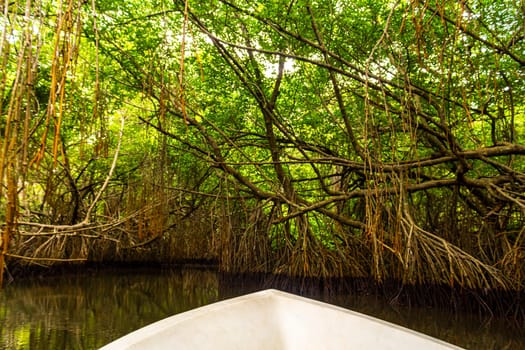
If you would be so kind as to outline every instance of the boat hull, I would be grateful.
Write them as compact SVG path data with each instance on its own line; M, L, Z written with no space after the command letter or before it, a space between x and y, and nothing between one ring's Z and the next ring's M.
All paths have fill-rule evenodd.
M100 350L147 349L328 349L460 349L453 345L405 328L362 314L328 304L276 290L267 290L219 302L169 317L133 332L105 346Z

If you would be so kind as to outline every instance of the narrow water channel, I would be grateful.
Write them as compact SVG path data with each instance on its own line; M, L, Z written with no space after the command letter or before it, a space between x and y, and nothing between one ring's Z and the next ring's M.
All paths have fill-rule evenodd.
M244 294L254 289L253 284L248 287L242 284L224 285L224 281L215 270L196 268L165 269L103 270L89 273L38 278L15 281L0 291L0 350L95 349L131 331L160 319L226 298ZM525 349L525 333L497 320L484 320L475 315L464 314L456 315L439 310L399 307L373 297L349 295L337 295L323 296L319 294L320 299L399 324L445 340L469 349Z

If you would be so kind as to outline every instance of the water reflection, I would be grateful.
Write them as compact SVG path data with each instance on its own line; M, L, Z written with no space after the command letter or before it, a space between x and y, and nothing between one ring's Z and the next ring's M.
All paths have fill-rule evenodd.
M18 350L23 349L95 349L131 331L162 318L222 299L239 295L263 288L278 286L260 282L250 283L221 279L214 270L182 268L170 270L134 270L100 271L91 274L73 275L16 282L6 287L0 294L0 349ZM343 295L324 295L317 290L301 293L412 328L470 349L525 349L525 336L517 330L513 331L495 320L489 323L482 323L479 318L472 315L452 315L442 310L396 307L382 300L367 296Z
M218 300L218 284L217 275L214 271L198 269L180 269L165 271L153 271L149 270L108 272L94 274L47 278L8 286L0 294L0 349L96 349L116 338L140 327L173 314L182 312Z

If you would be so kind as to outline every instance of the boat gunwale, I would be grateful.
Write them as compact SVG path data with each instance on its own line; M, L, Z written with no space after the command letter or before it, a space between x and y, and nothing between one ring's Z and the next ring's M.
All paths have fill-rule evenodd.
M244 295L223 300L170 316L145 326L125 335L102 347L98 350L125 349L132 346L149 337L157 335L170 330L172 328L187 321L194 320L205 317L220 310L228 309L237 305L249 302L260 301L267 299L274 299L278 301L291 300L296 303L301 304L307 303L313 306L349 315L356 318L407 334L450 349L462 349L462 348L442 340L414 330L368 315L364 314L335 305L274 289L267 289Z

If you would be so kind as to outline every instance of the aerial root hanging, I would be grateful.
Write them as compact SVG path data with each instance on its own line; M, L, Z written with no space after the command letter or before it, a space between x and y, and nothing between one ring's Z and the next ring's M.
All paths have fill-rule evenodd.
M470 289L491 290L508 290L514 287L503 271L478 259L445 239L423 229L414 223L410 216L404 215L401 227L406 240L404 255L400 255L404 270L404 281L410 283L419 283L431 282L438 284L448 284L453 287L457 286Z

